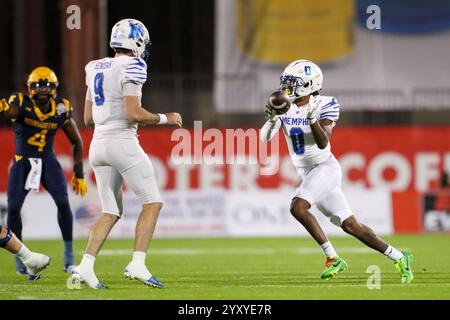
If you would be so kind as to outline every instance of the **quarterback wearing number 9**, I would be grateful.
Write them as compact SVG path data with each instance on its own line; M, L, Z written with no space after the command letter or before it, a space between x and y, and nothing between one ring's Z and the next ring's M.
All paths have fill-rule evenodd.
M309 209L314 205L336 225L368 246L378 251L393 260L401 276L401 283L410 283L413 278L411 263L412 255L408 252L401 252L386 243L376 235L370 227L358 222L353 214L341 189L341 167L331 152L330 141L332 130L339 117L340 106L335 97L318 95L322 87L323 77L322 72L318 66L309 60L297 60L287 66L281 76L280 88L287 96L291 103L285 114L279 115L270 98L266 110L266 122L261 131L261 140L266 141L272 139L278 130L282 128L293 163L302 180L291 202L291 213L305 228L322 248L326 257L325 268L321 275L321 279L330 279L347 268L347 263L338 255Z
M26 196L30 190L38 191L41 184L50 193L58 209L58 222L65 245L64 260L64 270L68 271L70 266L74 265L74 260L72 240L73 227L73 218L68 199L66 180L62 169L56 158L53 149L54 138L58 129L62 129L73 147L74 169L74 175L71 181L72 187L77 194L85 195L87 191L87 186L84 179L82 158L83 150L83 144L76 124L72 117L72 108L68 100L64 99L57 95L58 80L54 72L46 67L38 67L31 72L27 80L28 94L18 93L11 96L8 101L1 99L0 112L12 121L15 138L15 155L8 179L8 214L7 223L12 232L20 239L22 239L22 222L20 212ZM26 269L21 260L16 257L16 270L18 274L26 274ZM39 220L39 211L34 212L35 218ZM33 281L33 274L28 278Z
M110 47L115 51L115 56L92 61L85 66L87 91L85 103L84 121L86 125L95 125L93 137L89 152L89 160L95 174L102 211L102 215L92 228L82 261L73 271L74 280L84 281L92 289L103 289L107 288L97 279L94 270L94 261L110 231L123 213L122 196L122 182L124 181L140 200L142 207L136 226L134 253L131 262L124 268L124 277L131 279L135 279L149 286L163 288L163 284L152 275L145 264L146 252L154 230L162 202L156 181L155 171L149 158L139 144L137 133L138 124L149 125L169 125L182 126L181 116L177 113L154 114L141 107L142 88L147 79L147 60L151 43L148 30L140 21L133 19L124 19L115 24L111 33Z

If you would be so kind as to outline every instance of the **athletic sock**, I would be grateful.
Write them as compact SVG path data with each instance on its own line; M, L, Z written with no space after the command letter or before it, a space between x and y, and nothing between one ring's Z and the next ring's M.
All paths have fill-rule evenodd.
M323 251L327 258L329 257L331 258L337 256L337 254L332 244L328 241L329 242L324 243L321 245L320 245Z
M402 258L404 254L395 248L389 245L387 249L384 253L384 255L391 259L391 260L396 261Z
M152 275L148 269L145 264L146 254L145 252L137 251L136 250L133 254L133 258L131 263L134 265L131 270L135 270L132 272L136 272L136 276L137 275L141 278L146 280L152 277Z
M140 264L144 264L145 266L146 254L147 253L139 251L135 251L133 254L132 262Z
M24 245L26 244L22 244L19 250L16 255L20 258L20 260L24 261L31 257L32 252Z
M80 264L79 267L86 270L91 270L93 271L96 257L93 256L88 254L84 254Z

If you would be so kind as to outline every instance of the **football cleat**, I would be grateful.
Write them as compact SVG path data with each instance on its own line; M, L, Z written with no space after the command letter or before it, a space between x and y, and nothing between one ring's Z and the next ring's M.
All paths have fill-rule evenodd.
M40 274L38 275L30 275L29 273L27 280L30 281L35 281L39 280L41 276Z
M69 265L65 265L64 269L63 270L65 273L72 274L72 272L76 266L76 265L71 264Z
M130 262L125 269L124 273L124 277L131 280L134 279L139 281L145 284L146 285L157 288L164 288L164 285L149 272L145 265L141 266L136 264L132 262Z
M63 269L65 273L71 273L71 269L73 269L76 265L74 257L73 249L71 247L69 250L65 250L64 253L64 257L63 261L64 269Z
M109 288L100 282L98 282L95 289L106 289Z
M327 280L333 277L338 273L344 271L348 268L348 266L344 259L343 259L338 256L336 256L332 258L328 257L326 260L326 266L324 270L321 275L321 279L325 279Z
M93 270L91 271L86 270L82 270L79 266L75 266L72 270L72 276L73 282L77 282L80 283L85 282L90 288L95 289L107 289L108 287L101 283L96 276Z
M20 269L16 270L16 274L19 275L26 275L28 274L26 270L26 268L24 269Z
M47 256L43 254L33 252L27 260L26 258L23 262L26 268L26 270L29 276L28 275L28 280L38 280L43 270L49 266L50 262L50 257Z
M17 256L15 256L16 272L17 275L26 275L28 274L26 268L21 259Z
M403 283L407 284L411 283L414 278L411 265L413 256L410 252L403 251L403 257L396 261L394 265L395 265L401 276L401 283Z

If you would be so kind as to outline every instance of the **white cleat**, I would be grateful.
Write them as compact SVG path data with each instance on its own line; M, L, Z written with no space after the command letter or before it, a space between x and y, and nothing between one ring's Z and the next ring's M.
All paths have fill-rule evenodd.
M160 288L164 288L163 284L152 275L149 271L146 266L142 264L138 264L131 262L130 262L125 269L124 273L124 277L131 280L132 279L138 280L146 285L153 287Z
M49 266L50 262L50 257L47 256L43 254L32 252L30 256L26 259L22 260L22 261L25 266L27 270L27 272L32 279L29 280L35 280L39 279L40 276L42 271Z
M72 275L73 283L78 283L85 282L90 288L95 289L107 289L107 287L100 282L96 276L93 270L86 270L82 269L78 266L77 266L72 269Z
M68 274L72 274L72 271L75 269L76 265L70 265L66 266L63 270L64 272Z

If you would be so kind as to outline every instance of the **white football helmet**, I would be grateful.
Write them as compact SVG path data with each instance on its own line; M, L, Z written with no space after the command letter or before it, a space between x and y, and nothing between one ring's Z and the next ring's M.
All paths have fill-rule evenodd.
M149 56L151 44L149 33L147 29L143 23L135 19L123 19L116 23L112 29L110 41L110 47L114 49L115 48L119 48L132 50L134 55L143 59L147 60Z
M301 97L306 96L321 89L323 81L323 75L321 70L314 62L307 60L296 60L288 65L284 70L280 78L280 89L286 93L291 101L292 102Z

